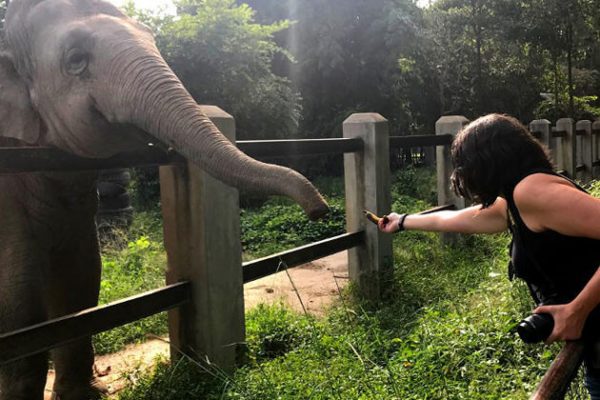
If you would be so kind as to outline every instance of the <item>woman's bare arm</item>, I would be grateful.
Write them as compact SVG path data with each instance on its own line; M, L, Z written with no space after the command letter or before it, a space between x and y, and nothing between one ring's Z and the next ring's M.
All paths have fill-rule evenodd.
M506 202L503 198L498 198L493 205L487 208L483 209L478 205L456 211L442 211L424 215L416 214L412 214L407 216L404 222L404 229L409 230L416 230L442 232L473 233L495 233L507 230L507 210ZM388 216L388 221L381 220L379 224L380 229L384 232L392 233L397 231L400 220L400 214L393 213Z

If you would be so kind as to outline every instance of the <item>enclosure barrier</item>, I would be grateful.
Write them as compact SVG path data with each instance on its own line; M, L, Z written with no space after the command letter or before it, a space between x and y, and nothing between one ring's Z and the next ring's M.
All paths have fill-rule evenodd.
M366 225L361 211L366 208L380 214L390 212L389 183L389 147L448 146L453 138L451 134L389 138L387 120L377 114L354 114L344 124L344 139L241 141L236 143L241 150L254 157L334 153L345 153L347 191L348 233L267 257L242 264L239 236L239 210L237 192L210 177L175 152L155 146L101 160L81 158L56 149L44 148L0 148L0 173L15 173L45 171L89 170L159 165L166 249L168 254L167 286L106 305L93 308L0 335L0 365L29 356L169 309L169 331L173 357L178 357L173 348L206 357L226 369L233 367L239 355L239 345L244 341L243 284L277 272L283 262L289 268L347 249L355 249L355 261L350 274L366 295L377 296L379 274L391 266L391 241L388 235L383 235L372 225ZM235 128L233 118L218 108L204 106L203 110L230 140L235 141Z
M550 149L558 170L571 178L580 180L584 183L588 183L592 180L600 177L600 121L581 120L576 122L568 117L557 120L556 125L552 127L550 121L544 119L532 121L529 125L529 129L536 138Z
M53 149L29 148L0 148L0 173L102 169L141 166L160 165L161 194L168 265L166 287L0 335L0 365L62 345L80 338L116 327L169 309L169 330L172 358L178 358L181 350L190 355L209 359L226 370L233 368L239 359L245 337L243 297L243 283L278 272L282 262L290 268L349 248L349 275L365 296L377 297L380 290L379 277L391 269L391 237L380 233L374 225L366 223L361 211L368 209L379 214L387 214L391 208L389 157L390 148L403 148L433 146L437 149L438 201L446 209L464 207L464 201L449 190L451 167L449 148L453 138L469 120L461 116L441 117L436 124L436 135L390 137L386 120L377 113L351 115L343 124L344 139L241 141L236 143L241 150L254 157L334 153L344 153L346 193L347 233L312 244L242 264L239 225L238 192L215 180L174 152L155 147L102 160L84 159ZM203 110L229 139L235 143L235 125L232 117L216 107L203 106ZM552 132L548 121L533 121L532 130L542 141L567 137L573 124L563 122ZM592 137L592 166L598 166L598 136L600 125L596 123L580 124L575 128L577 137ZM454 241L455 237L449 235L441 237L446 241Z

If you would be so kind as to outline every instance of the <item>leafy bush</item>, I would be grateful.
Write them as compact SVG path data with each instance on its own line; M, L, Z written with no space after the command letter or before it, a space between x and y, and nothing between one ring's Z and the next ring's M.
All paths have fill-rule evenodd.
M330 206L330 215L325 219L317 222L309 221L303 211L296 205L292 205L279 199L272 199L256 210L242 210L241 215L242 245L246 258L265 256L282 250L331 237L345 232L345 223L343 201L338 198L328 199Z
M141 222L148 217L142 213L137 219L126 248L115 248L108 246L103 249L103 268L100 295L100 304L104 304L159 287L164 286L166 259L162 239L154 240L148 236L135 236ZM145 340L148 335L161 335L167 332L166 313L161 313L130 324L113 329L99 334L94 337L94 343L97 354L108 353L120 350L127 344ZM147 232L154 233L149 228Z

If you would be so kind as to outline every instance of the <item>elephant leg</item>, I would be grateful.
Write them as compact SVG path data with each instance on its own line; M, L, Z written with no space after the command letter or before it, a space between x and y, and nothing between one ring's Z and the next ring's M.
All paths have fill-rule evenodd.
M50 317L54 318L95 306L97 305L100 285L101 263L95 227L94 224L79 235L75 235L66 248L53 252L51 259L50 288L48 303ZM91 337L86 337L51 351L51 357L54 363L56 375L53 389L59 400L86 400L100 398L101 394L106 392L106 388L94 379L93 371L94 355Z
M10 244L16 241L10 240L1 242L0 255L0 333L6 333L44 321L46 317L43 301L43 281L42 270L39 263L32 259L34 253L32 249L25 246L14 246ZM48 356L46 352L15 361L0 367L0 400L42 400L48 367Z

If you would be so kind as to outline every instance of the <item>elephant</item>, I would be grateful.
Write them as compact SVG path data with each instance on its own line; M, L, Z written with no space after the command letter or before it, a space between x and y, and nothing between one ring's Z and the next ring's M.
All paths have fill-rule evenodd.
M155 143L171 148L216 178L234 187L287 196L298 202L312 219L319 218L328 212L327 203L307 179L291 169L254 160L241 152L225 138L203 113L161 56L148 28L125 15L113 5L101 0L12 0L7 9L3 39L0 44L0 146L31 146L54 147L82 157L103 158ZM97 209L96 172L43 172L0 175L0 332L4 333L93 306L98 302L101 263L94 216ZM43 354L28 357L0 368L0 400L42 400L49 356L57 372L52 396L62 400L85 400L100 397L104 389L93 377L94 356L91 338L86 338Z

